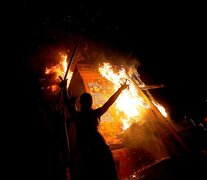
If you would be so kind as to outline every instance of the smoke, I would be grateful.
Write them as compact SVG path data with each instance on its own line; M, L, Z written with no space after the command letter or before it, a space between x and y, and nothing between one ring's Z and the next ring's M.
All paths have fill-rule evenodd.
M119 66L119 67L123 66L128 71L132 68L137 70L140 65L138 58L131 53L127 53L113 47L109 44L107 44L103 42L97 42L89 40L84 40L86 41L82 44L82 48L89 58L87 59L95 66L93 67L97 67L104 62L107 62L114 66Z
M36 51L30 56L29 61L29 67L32 73L38 74L42 77L44 75L45 67L50 67L54 66L60 62L60 55L68 53L70 56L75 46L75 44L79 42L79 47L76 54L76 58L80 61L84 59L86 63L90 63L95 67L104 62L108 62L114 66L124 66L127 71L130 71L131 68L137 70L140 65L138 58L131 53L122 52L121 50L117 49L109 44L88 39L85 37L81 37L76 35L76 36L68 38L64 42L53 44L47 43L43 43L36 47Z
M38 82L38 88L41 92L45 91L43 96L47 97L52 93L46 88L49 86L55 84L57 85L57 74L54 73L46 74L45 73L46 68L50 68L55 66L60 63L62 55L68 55L68 61L75 47L78 42L79 44L75 58L79 62L88 63L94 66L94 68L98 68L104 62L110 63L113 67L117 67L117 70L123 66L129 73L131 69L136 70L140 65L140 63L136 57L131 53L123 52L110 45L105 43L92 40L85 37L75 36L73 37L71 36L62 42L54 43L45 42L37 46L35 51L30 56L28 60L28 67L31 73L33 78Z

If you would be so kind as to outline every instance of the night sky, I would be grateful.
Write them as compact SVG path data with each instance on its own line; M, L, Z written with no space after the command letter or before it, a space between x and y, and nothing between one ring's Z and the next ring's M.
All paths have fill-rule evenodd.
M114 47L121 52L131 53L138 58L141 64L139 70L142 80L147 84L164 84L166 88L152 90L150 91L161 104L165 104L172 116L176 121L186 115L195 119L201 120L206 116L207 98L207 91L206 68L205 64L206 60L206 22L204 5L200 4L180 3L181 4L161 3L144 4L139 2L133 3L127 1L114 3L101 2L89 3L79 3L73 2L61 3L57 1L52 3L32 3L18 4L13 6L12 14L9 18L9 30L14 38L10 44L12 49L16 49L19 56L17 65L22 64L25 68L22 72L22 77L26 77L28 82L32 80L23 72L28 73L27 69L27 62L38 50L41 44L64 44L75 34L99 42L103 42L109 46Z

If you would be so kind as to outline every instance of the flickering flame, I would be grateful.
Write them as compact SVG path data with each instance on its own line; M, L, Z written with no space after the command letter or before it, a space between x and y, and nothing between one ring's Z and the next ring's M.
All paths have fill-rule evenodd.
M139 117L141 112L141 108L149 108L149 107L141 96L139 96L139 93L137 89L133 83L128 77L126 71L123 67L117 72L114 71L112 67L109 63L103 63L103 66L100 66L99 69L100 74L108 80L112 82L114 86L113 88L115 92L126 79L129 83L129 88L123 91L122 92L118 98L115 103L115 107L117 112L120 112L121 116L120 117L123 125L122 129L124 130L128 128L132 123L142 121Z
M152 101L152 102L157 108L164 117L168 117L168 115L164 107L163 106L156 102Z
M67 55L64 55L60 53L61 59L59 63L49 68L47 66L45 69L45 73L46 75L55 73L55 82L58 82L60 81L59 77L64 77L65 75L65 71L66 73L68 63L67 60ZM52 84L47 87L47 89L50 89L51 91L55 91L59 88L58 87L57 83L56 84ZM66 85L69 85L69 83L72 77L73 72L69 71L67 75L66 79L68 79L68 84Z

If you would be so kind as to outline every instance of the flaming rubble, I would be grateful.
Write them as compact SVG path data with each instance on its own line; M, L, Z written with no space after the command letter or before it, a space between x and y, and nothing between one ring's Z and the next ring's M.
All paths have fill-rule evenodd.
M106 100L118 89L123 82L127 80L128 84L129 84L129 88L122 92L112 107L110 108L111 114L113 117L113 121L110 122L104 121L100 123L100 131L106 139L109 144L116 144L121 142L119 135L123 131L130 127L133 123L137 123L141 125L145 122L142 117L146 114L146 109L150 109L150 106L142 97L139 90L134 83L126 70L123 66L117 67L119 66L113 66L109 63L103 62L105 63L100 64L97 72L110 83L109 91L106 90L107 97L105 97ZM57 84L60 79L57 77L64 77L67 67L67 56L60 53L61 60L57 65L50 67L45 67L45 74L47 75L51 74L55 74L55 80L54 78L53 83L46 88L52 91L56 91L58 88ZM164 117L167 117L167 114L163 106L153 101L152 102L158 109ZM69 84L73 74L70 70L67 77ZM93 104L97 104L96 107L100 106L103 104L98 104L95 100ZM105 118L108 118L107 113ZM90 92L92 95L94 94Z

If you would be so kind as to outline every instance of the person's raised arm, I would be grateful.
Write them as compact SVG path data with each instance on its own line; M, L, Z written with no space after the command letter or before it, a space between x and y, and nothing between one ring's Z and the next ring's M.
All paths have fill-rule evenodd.
M97 112L99 116L103 115L116 100L123 90L127 88L127 87L130 85L125 83L127 83L127 79L123 84L121 84L120 88L113 94L103 106L97 109Z

